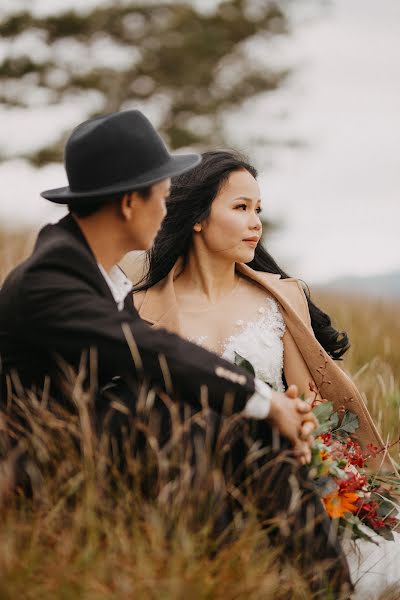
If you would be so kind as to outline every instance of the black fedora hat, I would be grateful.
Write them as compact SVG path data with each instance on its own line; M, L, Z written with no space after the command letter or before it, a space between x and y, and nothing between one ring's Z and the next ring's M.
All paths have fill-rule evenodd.
M192 168L202 160L199 154L173 155L169 153L162 139L146 117L138 109L109 114L87 120L75 128L69 138L65 148L64 160L69 186L44 191L40 195L55 203L66 204L75 200L84 202L114 194L146 187L161 180L184 172Z

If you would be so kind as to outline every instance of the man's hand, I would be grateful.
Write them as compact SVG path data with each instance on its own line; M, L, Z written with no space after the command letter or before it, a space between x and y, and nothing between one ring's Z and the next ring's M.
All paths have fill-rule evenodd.
M311 400L306 399L305 401L301 400L298 396L298 388L295 384L290 385L285 393L288 397L293 399L297 402L298 410L302 413L303 417L302 421L301 434L300 436L303 441L308 441L310 448L314 440L312 433L319 425L318 421L316 417L312 411L312 405Z
M279 432L291 442L301 464L305 464L311 462L311 454L310 447L313 441L311 433L318 425L317 420L311 410L311 406L299 398L297 386L294 385L289 387L285 394L274 392L271 397L271 405L268 419L278 428Z

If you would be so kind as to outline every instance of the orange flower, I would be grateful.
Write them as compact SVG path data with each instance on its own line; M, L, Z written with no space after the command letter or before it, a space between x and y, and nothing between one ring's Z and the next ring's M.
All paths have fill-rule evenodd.
M321 449L320 452L320 456L322 461L324 461L330 457L330 453L327 451L323 449Z
M354 503L358 501L359 497L357 493L351 492L343 492L337 491L323 498L323 502L327 513L333 519L341 517L347 512L355 513L358 508Z

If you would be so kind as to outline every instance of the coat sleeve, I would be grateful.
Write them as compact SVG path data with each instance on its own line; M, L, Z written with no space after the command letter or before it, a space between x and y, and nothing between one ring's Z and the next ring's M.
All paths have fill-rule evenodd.
M329 387L322 390L322 395L318 393L315 399L320 400L323 396L332 401L335 407L345 406L345 408L355 413L359 420L359 427L356 433L351 436L359 441L365 449L370 442L382 449L384 443L370 414L363 398L350 376L346 373L339 363L335 361L319 346L327 361L328 374L327 379L333 381L332 389ZM307 327L314 338L316 337L312 328L310 315L306 295L301 281L297 280L299 291L298 297L292 301L297 313ZM392 472L397 470L389 454L387 452L384 456L380 455L369 460L368 465L370 469L382 470ZM316 345L315 353L319 352Z
M164 330L154 330L142 320L134 309L119 311L112 300L102 296L87 283L75 276L74 272L66 272L44 266L31 269L26 275L20 288L19 301L24 304L19 310L23 317L20 328L27 341L35 340L35 346L47 354L51 348L53 355L74 366L78 366L83 351L96 348L99 380L106 382L115 376L129 377L135 380L143 378L156 388L161 388L185 402L200 407L200 394L206 390L209 404L217 412L222 412L227 397L231 399L233 412L243 410L247 400L254 392L254 379L250 374L213 354Z

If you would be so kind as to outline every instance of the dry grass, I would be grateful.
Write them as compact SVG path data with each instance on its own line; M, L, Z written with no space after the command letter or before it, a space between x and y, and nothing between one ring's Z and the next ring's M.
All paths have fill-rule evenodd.
M32 435L25 435L30 444L30 476L33 483L33 498L11 497L1 509L0 548L0 600L19 598L48 600L56 598L98 600L124 599L209 600L308 599L313 597L298 571L284 560L278 548L267 548L265 534L251 512L235 526L240 533L214 553L216 541L211 532L221 487L217 472L210 472L207 485L193 489L184 471L180 469L179 486L172 488L168 476L158 481L157 491L151 500L144 500L130 480L116 477L104 454L104 442L88 431L84 407L71 416L55 415L32 399L26 399L36 417ZM352 347L343 365L354 376L361 391L367 395L368 404L384 435L394 441L399 435L400 381L400 329L399 306L361 299L318 295L316 299L335 319L337 326L350 332ZM28 235L0 235L0 278L29 251L33 239ZM382 590L381 598L399 598L399 590ZM204 516L193 530L193 515ZM137 475L137 465L131 464L131 473ZM327 600L331 597L327 590L320 598Z
M90 401L88 395L78 388L73 395L74 409L51 406L31 395L15 398L13 416L3 414L0 429L0 454L8 455L6 443L10 435L24 441L13 453L24 455L23 468L10 471L20 473L17 491L4 498L0 509L2 522L0 533L0 598L50 599L55 598L71 599L80 598L101 600L133 598L198 599L310 600L322 596L311 593L306 582L278 545L269 545L267 533L273 527L267 520L262 528L257 515L256 499L249 488L245 494L224 476L219 465L221 454L207 453L208 441L198 448L200 458L194 472L186 443L187 419L181 420L172 408L173 423L171 441L161 449L151 424L152 410L146 410L147 402L140 403L140 414L130 431L141 431L144 436L140 454L129 451L138 441L126 438L125 467L122 474L110 452L109 439L105 433L97 434L90 417ZM242 506L228 530L218 529L219 516L227 498L236 496ZM236 428L237 418L228 419L217 443L222 455L227 452L227 440L231 438L230 427ZM310 565L315 577L320 577L327 564ZM246 460L255 462L261 451L255 446ZM200 424L206 412L194 416ZM283 514L278 524L284 529L285 518ZM322 597L329 599L331 593L327 589ZM32 490L26 498L26 489Z
M29 254L33 246L36 233L30 230L2 230L0 227L0 285L9 271Z
M351 375L364 396L370 411L385 440L394 441L400 438L400 303L358 297L315 294L315 299L323 309L333 316L334 323L339 329L349 332L351 347L344 357L343 366ZM392 451L395 459L400 463L399 444Z

